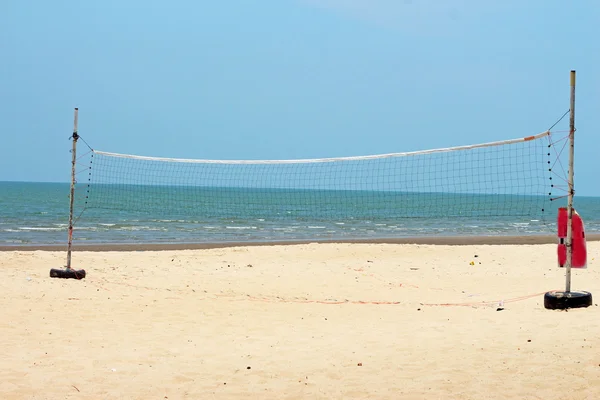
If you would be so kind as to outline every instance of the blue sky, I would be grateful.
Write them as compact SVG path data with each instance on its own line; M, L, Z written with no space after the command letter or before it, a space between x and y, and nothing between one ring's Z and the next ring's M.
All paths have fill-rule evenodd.
M397 152L482 142L532 135L546 129L569 108L569 70L578 70L575 186L579 195L600 195L597 154L600 144L600 41L600 2L545 0L514 1L444 0L242 0L198 1L110 0L98 1L1 1L0 6L0 137L0 180L68 182L73 107L80 107L80 134L92 147L107 151L169 157L243 159L329 157Z

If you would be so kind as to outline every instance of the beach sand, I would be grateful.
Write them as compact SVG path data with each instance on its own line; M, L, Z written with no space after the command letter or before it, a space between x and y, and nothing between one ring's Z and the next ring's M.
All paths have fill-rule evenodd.
M64 267L66 252L17 250L0 252L0 266L4 278L0 284L0 399L486 399L600 399L600 308L594 305L586 309L552 311L543 309L543 293L555 289L565 289L565 271L556 266L556 245L446 245L329 243L162 251L74 251L73 268L84 268L89 276L80 281L48 278L49 269ZM589 269L573 271L573 290L589 290L600 301L600 242L589 242Z

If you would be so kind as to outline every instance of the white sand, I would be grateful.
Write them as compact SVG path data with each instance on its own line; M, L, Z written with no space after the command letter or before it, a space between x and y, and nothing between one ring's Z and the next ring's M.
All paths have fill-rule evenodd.
M64 265L65 253L36 251L0 251L0 266L4 278L0 284L0 398L9 399L397 399L600 399L600 307L553 312L543 308L543 292L564 288L564 271L556 266L556 245L508 246L446 246L363 244L312 244L157 252L75 252L73 267L87 269L88 277L82 281L50 279L47 272ZM589 243L589 270L573 270L573 289L589 290L600 300L600 242ZM504 300L504 311L496 311L499 301Z

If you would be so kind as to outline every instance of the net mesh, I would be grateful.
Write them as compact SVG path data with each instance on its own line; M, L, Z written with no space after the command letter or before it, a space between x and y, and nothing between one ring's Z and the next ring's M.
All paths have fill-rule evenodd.
M557 162L557 152L553 150L552 134L548 132L533 137L471 146L373 156L302 160L190 160L144 157L92 151L85 196L78 203L82 218L78 225L116 227L131 233L124 240L169 241L275 240L416 236L430 234L469 234L483 225L489 233L536 233L552 213L552 168Z

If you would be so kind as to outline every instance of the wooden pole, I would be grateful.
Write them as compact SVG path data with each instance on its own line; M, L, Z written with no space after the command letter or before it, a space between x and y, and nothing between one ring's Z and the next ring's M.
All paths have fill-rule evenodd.
M571 70L570 75L570 86L571 90L570 97L570 130L569 137L570 141L569 154L568 181L568 186L569 190L568 195L567 212L568 216L567 225L567 231L566 248L567 252L566 267L566 293L569 293L571 288L571 279L572 257L573 248L572 245L572 226L573 208L574 186L574 145L575 123L575 96L576 74L576 70Z
M78 137L78 108L74 108L74 125L72 139L72 171L71 175L70 196L70 202L68 232L68 238L67 261L66 269L69 270L71 269L72 236L73 234L73 217L74 199L75 185L76 163L76 148Z

